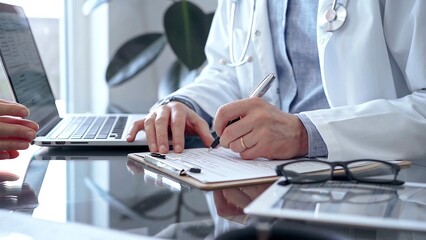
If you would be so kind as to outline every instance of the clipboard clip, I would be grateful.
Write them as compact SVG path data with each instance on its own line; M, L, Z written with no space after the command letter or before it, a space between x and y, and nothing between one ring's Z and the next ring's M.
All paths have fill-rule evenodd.
M166 155L165 154L155 153L157 152L153 152L149 154L151 155L150 156L162 159L166 159Z
M201 173L201 170L202 169L191 166L188 166L188 164L180 160L179 160L181 163L188 167L188 169L184 169L178 170L180 169L174 169L179 171L179 175L181 176L185 176L187 172L196 173ZM151 155L149 156L153 157L166 160L166 159L175 160L177 159L172 158L168 158L165 154L161 154L156 152L153 152L149 154ZM171 164L162 162L164 163L162 164L167 164L169 167ZM176 167L172 166L170 167L174 168Z

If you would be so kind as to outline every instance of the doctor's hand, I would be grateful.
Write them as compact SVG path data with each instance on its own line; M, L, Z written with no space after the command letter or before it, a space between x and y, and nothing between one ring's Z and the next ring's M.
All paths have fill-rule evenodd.
M16 158L19 154L18 150L23 150L28 148L30 144L36 136L39 126L34 122L23 118L29 115L29 110L24 106L20 104L0 99L0 159L7 159Z
M224 105L217 111L214 121L214 129L220 137L220 144L222 147L229 148L233 151L239 153L242 159L253 159L259 157L263 157L269 159L288 159L307 155L308 151L308 141L307 132L304 126L297 116L283 112L279 109L257 97L235 101ZM228 122L240 117L240 120L235 122L228 126L226 126Z
M167 153L169 150L169 139L173 140L172 141L174 152L181 153L184 149L185 139L185 135L198 135L201 139L204 145L209 146L214 140L212 136L207 122L199 116L191 109L182 103L174 101L158 107L144 118L135 122L126 140L133 143L138 132L142 130L145 130L149 148L151 152Z

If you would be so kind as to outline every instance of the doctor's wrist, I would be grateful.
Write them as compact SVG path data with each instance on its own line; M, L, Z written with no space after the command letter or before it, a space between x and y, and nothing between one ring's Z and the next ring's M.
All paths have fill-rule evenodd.
M188 100L182 97L176 96L170 96L160 101L159 106L165 105L171 102L178 102L183 104L192 110L195 111L195 108L192 103Z
M309 152L309 148L308 133L304 125L300 119L299 120L300 124L299 141L299 149L297 157L304 157L308 156Z
M170 96L160 100L150 108L150 112L154 111L155 110L159 107L165 105L166 105L171 102L179 102L183 104L192 110L195 111L195 108L193 104L187 99L183 97L177 96Z
M328 150L326 145L322 137L316 127L306 114L300 113L302 114L296 114L297 118L298 116L305 128L307 133L308 152L307 157L324 157L328 155Z

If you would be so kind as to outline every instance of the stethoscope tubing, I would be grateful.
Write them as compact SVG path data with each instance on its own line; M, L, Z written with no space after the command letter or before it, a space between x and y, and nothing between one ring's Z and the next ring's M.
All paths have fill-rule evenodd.
M229 54L230 58L228 62L225 64L231 67L235 67L240 66L246 63L251 59L247 54L249 45L251 40L251 36L253 31L254 19L256 0L251 0L252 5L251 9L250 18L249 23L250 21L249 30L247 36L244 43L243 49L241 53L241 54L237 60L236 59L234 47L234 39L235 19L235 15L237 6L237 1L233 0L231 4L230 22L228 31L229 35Z
M232 0L231 4L230 19L230 23L228 27L229 43L229 62L221 58L220 62L230 67L237 67L251 61L253 57L247 56L248 50L252 35L253 31L254 21L254 17L256 4L256 0L251 0L251 11L250 16L248 33L244 43L242 51L237 60L236 57L234 46L235 15L237 10L237 0ZM347 12L345 7L346 3L342 4L338 4L338 0L333 0L330 8L323 12L324 16L324 21L320 25L324 30L329 32L333 32L337 30L343 25L345 21L347 16Z

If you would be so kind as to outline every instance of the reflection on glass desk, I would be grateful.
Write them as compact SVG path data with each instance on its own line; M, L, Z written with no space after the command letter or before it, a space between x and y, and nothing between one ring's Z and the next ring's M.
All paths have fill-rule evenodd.
M32 187L25 183L20 187L8 187L0 183L0 208L12 211L31 211L35 209L38 205L38 201L36 193Z
M164 233L164 229L173 224L194 222L194 229L189 228L183 231L170 232L170 238L179 239L193 239L207 236L212 230L213 225L203 192L193 189L182 187L177 183L161 177L143 169L128 163L127 154L136 151L135 149L85 149L78 151L67 149L48 149L44 148L35 153L33 162L44 161L49 163L44 179L44 183L39 194L39 206L34 212L32 216L49 220L68 222L76 222L151 236ZM54 195L59 192L63 192L66 197L61 205L56 201L62 197ZM63 184L58 184L61 178ZM57 212L56 216L51 212Z
M87 148L78 150L63 148L51 149L41 148L34 150L22 188L23 192L14 192L16 199L27 199L13 203L7 202L1 208L22 212L30 214L35 218L66 223L76 222L98 227L123 231L139 235L159 237L169 239L213 239L225 232L258 223L259 219L245 215L242 210L270 185L259 185L240 188L231 188L212 191L201 191L173 180L152 169L146 168L142 165L127 158L127 153L146 151L147 149L134 148L124 149ZM336 228L336 230L352 236L363 236L357 239L405 239L403 238L381 238L390 232L378 229L359 229ZM426 182L426 166L416 165L409 169L404 169L401 173L401 177L408 181L416 180ZM273 224L277 219L267 219L266 222ZM392 236L406 236L399 233L392 232Z

